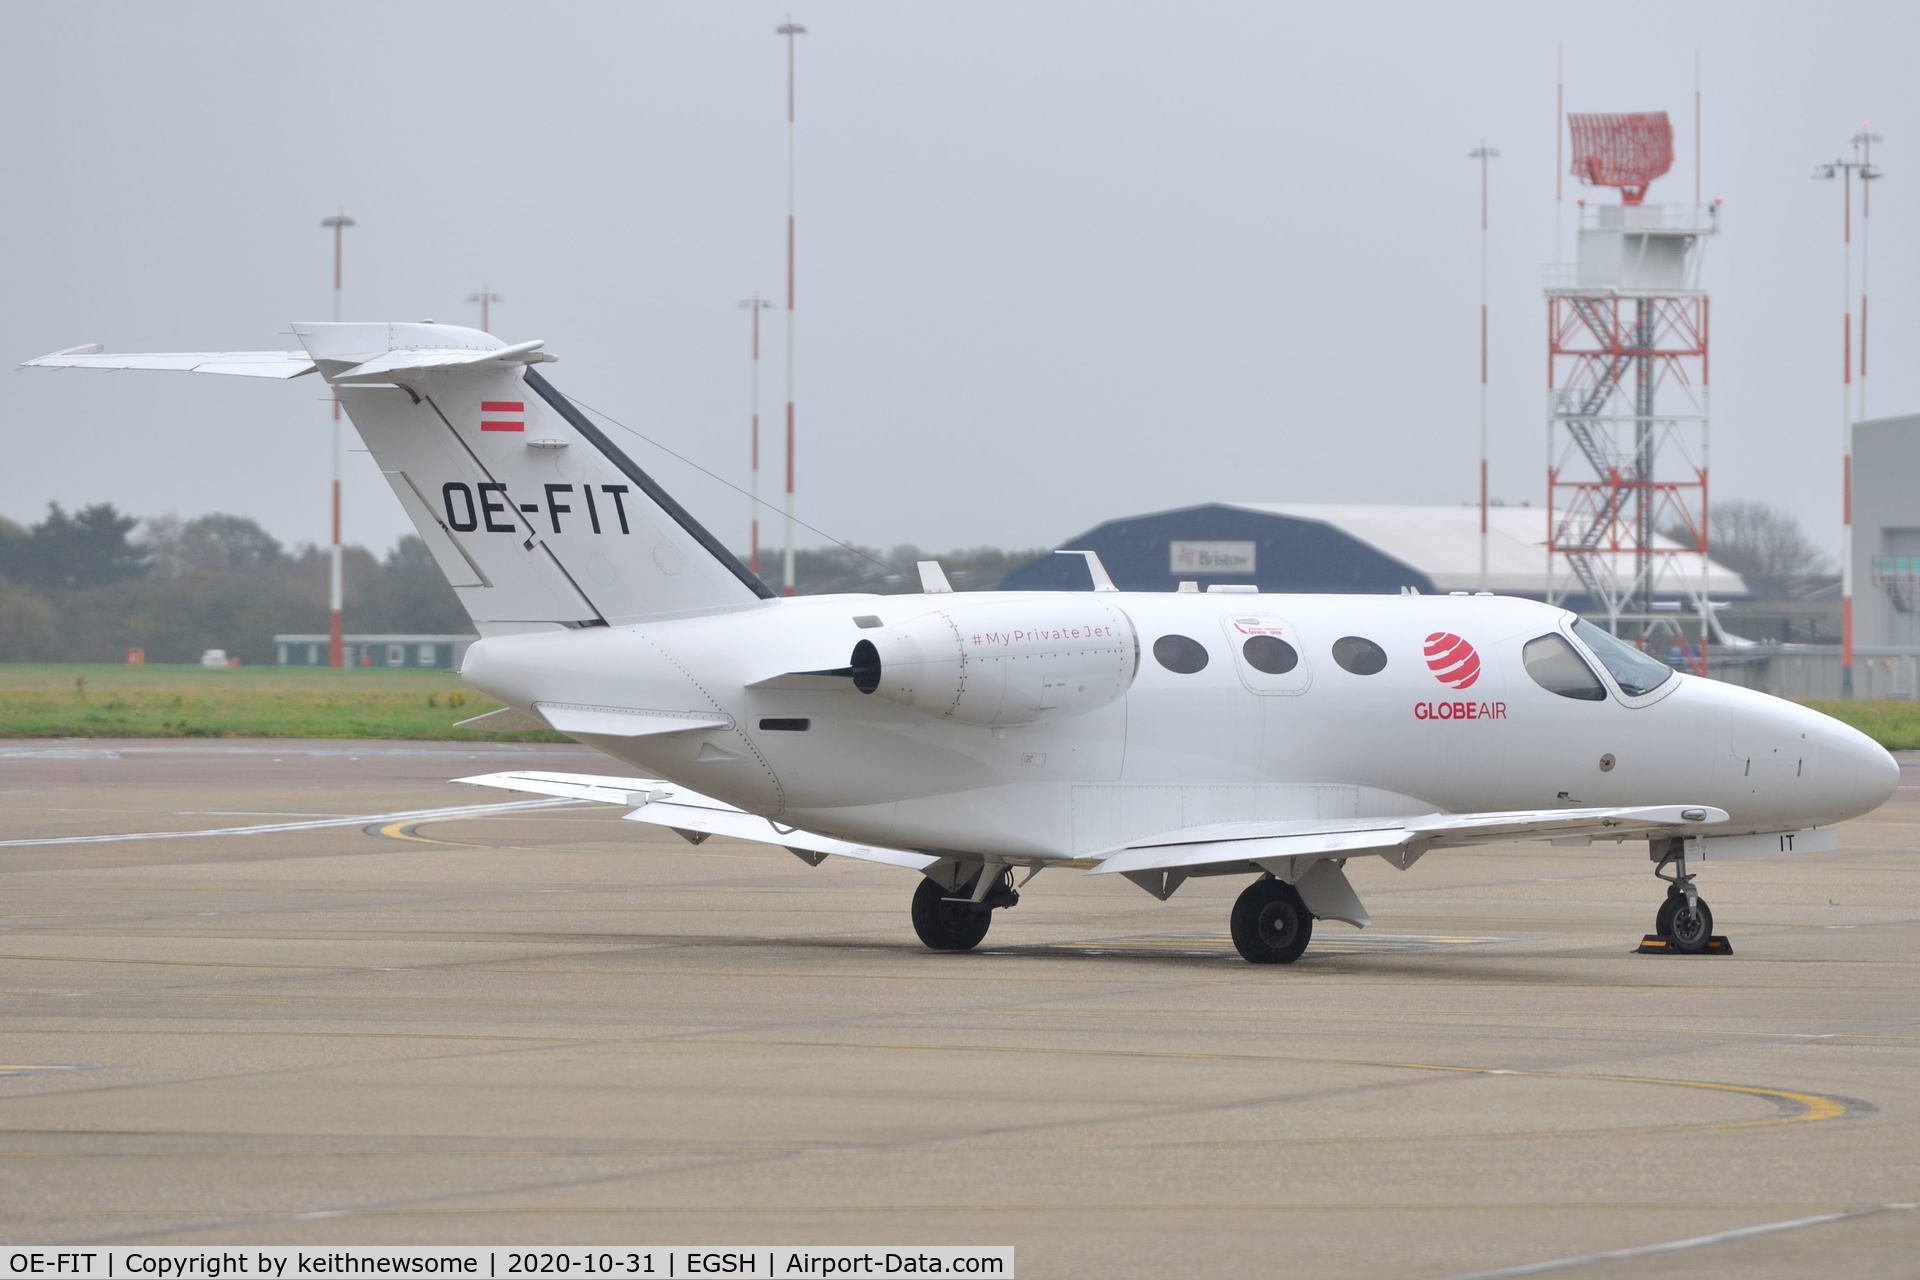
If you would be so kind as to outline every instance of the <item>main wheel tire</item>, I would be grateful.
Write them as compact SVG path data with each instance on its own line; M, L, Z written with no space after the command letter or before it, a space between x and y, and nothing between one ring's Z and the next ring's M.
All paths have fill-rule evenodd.
M1708 904L1702 899L1697 899L1693 908L1689 908L1684 898L1671 900L1661 908L1660 915L1668 925L1661 935L1669 940L1677 951L1693 954L1704 952L1713 933L1713 917Z
M1672 936L1673 918L1680 905L1684 900L1683 896L1670 893L1657 911L1654 932L1659 938L1671 942Z
M1313 917L1292 885L1274 878L1264 878L1251 884L1237 899L1231 915L1231 932L1236 949L1243 958L1254 964L1283 964L1293 962L1304 952L1312 936Z
M911 918L916 933L925 946L934 951L962 952L972 950L984 939L991 923L991 909L983 904L950 900L949 891L932 879L923 878L912 899ZM952 893L963 898L970 893L972 886L971 882Z

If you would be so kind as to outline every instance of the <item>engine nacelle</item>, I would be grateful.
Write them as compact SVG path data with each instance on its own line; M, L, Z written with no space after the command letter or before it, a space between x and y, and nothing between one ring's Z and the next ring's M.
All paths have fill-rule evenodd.
M1078 715L1114 701L1129 689L1138 666L1138 641L1132 622L1119 609L1091 597L1069 603L1051 597L1027 605L1011 594L1006 602L938 609L857 642L849 666L857 689L944 719L985 726L1011 726Z

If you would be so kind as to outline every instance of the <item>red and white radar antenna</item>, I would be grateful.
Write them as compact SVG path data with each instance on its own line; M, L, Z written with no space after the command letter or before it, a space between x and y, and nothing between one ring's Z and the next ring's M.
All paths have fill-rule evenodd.
M1645 113L1575 113L1567 116L1573 148L1572 174L1587 185L1619 188L1624 205L1640 205L1651 182L1671 170L1673 159L1673 139L1671 123L1665 112Z

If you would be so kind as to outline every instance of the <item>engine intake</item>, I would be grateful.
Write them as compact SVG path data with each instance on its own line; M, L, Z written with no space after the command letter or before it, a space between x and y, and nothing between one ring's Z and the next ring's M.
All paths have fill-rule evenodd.
M859 691L922 711L937 718L984 726L1013 726L1079 715L1114 701L1129 689L1137 669L1139 640L1131 622L1118 608L1095 600L1067 603L1052 597L1033 604L993 603L936 610L858 641L846 671Z

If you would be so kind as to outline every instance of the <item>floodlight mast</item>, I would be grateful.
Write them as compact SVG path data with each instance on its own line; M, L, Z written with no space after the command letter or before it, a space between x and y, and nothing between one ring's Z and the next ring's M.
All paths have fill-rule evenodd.
M1860 175L1862 185L1860 319L1859 325L1858 396L1857 421L1865 421L1868 411L1867 388L1868 362L1868 285L1870 246L1870 183L1881 176L1881 170L1872 164L1871 155L1873 143L1884 141L1883 136L1863 124L1862 131L1852 137L1851 142L1860 152L1863 164Z
M1854 565L1852 526L1852 460L1855 417L1853 378L1853 329L1851 272L1852 244L1851 187L1856 174L1861 180L1863 195L1863 250L1865 230L1865 201L1869 181L1881 175L1865 154L1854 160L1842 159L1815 166L1813 177L1820 179L1840 178L1843 192L1842 295L1843 306L1842 451L1842 633L1841 698L1853 697L1854 633L1853 621ZM1857 153L1879 137L1865 131L1851 139ZM1865 285L1863 260L1862 309L1862 358L1864 370L1865 320ZM1865 410L1863 387L1861 413Z
M492 292L484 285L480 292L468 295L468 303L479 303L481 310L481 328L483 332L491 333L490 320L490 303L506 301L503 296Z
M1491 158L1497 158L1500 153L1482 140L1479 146L1468 153L1468 158L1480 160L1480 293L1479 320L1480 342L1479 379L1479 497L1480 510L1479 533L1479 591L1489 590L1488 374L1489 370L1488 347L1488 166Z
M786 438L785 533L783 595L795 595L794 511L795 447L795 254L796 240L795 217L795 43L797 35L806 34L806 28L793 22L789 14L788 20L775 30L787 40L787 108L788 140L786 237L787 241L786 320Z
M751 310L750 443L750 552L749 567L757 576L760 572L759 499L760 453L759 413L760 383L760 312L776 305L771 300L763 299L757 291L752 298L740 300L737 306Z
M342 527L342 445L340 404L336 394L332 401L331 420L331 546L329 580L329 667L344 667ZM341 318L343 228L356 225L355 220L344 214L344 206L338 206L336 214L323 219L321 225L333 231L333 319L337 324Z

